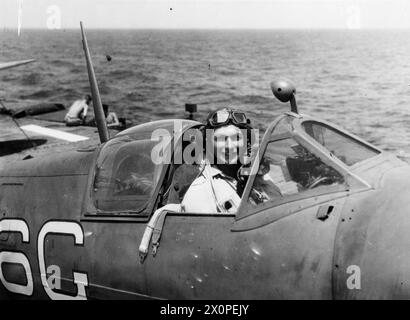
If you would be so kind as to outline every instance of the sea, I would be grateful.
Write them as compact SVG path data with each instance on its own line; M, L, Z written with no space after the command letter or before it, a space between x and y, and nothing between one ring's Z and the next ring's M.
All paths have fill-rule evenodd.
M209 111L224 107L232 107L246 111L254 127L263 130L280 114L290 109L289 105L280 102L273 97L270 86L272 80L284 77L293 81L297 89L296 97L300 113L331 121L385 150L404 155L410 155L410 31L403 30L99 30L87 30L87 36L103 102L109 104L111 110L137 124L158 119L185 117L185 103L194 103L198 105L197 119L203 120ZM0 33L0 62L33 58L37 62L21 67L0 72L0 99L63 103L67 106L90 91L81 39L80 30L22 30L20 37L15 30L2 29Z

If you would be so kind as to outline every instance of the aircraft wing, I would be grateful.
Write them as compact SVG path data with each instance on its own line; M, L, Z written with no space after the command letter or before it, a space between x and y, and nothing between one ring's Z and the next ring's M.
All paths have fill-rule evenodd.
M97 127L83 126L78 126L70 127L65 125L64 118L67 111L65 108L51 108L53 102L44 103L34 100L26 99L22 101L18 100L0 100L0 107L9 111L9 114L0 114L0 169L3 163L21 160L29 155L33 157L44 156L49 156L54 154L60 152L92 148L99 145L99 139ZM114 129L109 129L110 136L114 136L119 131ZM90 118L94 115L91 109L87 114ZM44 111L39 113L39 107Z
M1 61L0 64L0 70L3 70L15 67L26 64L36 61L35 59L30 59L28 60L14 61L2 63Z

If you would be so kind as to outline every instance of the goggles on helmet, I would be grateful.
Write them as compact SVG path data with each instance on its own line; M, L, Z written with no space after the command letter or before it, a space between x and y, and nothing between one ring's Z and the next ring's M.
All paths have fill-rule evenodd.
M226 124L231 121L233 124L240 125L247 125L247 120L246 116L244 112L232 110L224 109L223 110L219 110L215 112L209 117L208 121L210 125L216 127L216 126L220 126Z

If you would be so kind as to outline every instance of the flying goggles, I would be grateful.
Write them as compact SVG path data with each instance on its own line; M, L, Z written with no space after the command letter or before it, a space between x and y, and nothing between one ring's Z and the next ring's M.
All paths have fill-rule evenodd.
M208 120L209 124L215 127L224 125L230 122L237 125L247 125L248 121L246 116L244 112L232 110L224 109L223 110L219 110L212 114Z

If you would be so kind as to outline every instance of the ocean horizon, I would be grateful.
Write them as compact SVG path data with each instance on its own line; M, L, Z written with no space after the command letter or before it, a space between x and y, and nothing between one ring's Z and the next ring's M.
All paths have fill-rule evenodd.
M289 106L276 100L271 93L269 83L279 77L289 78L296 84L299 109L301 113L331 121L386 150L398 153L410 153L410 131L406 126L410 119L410 45L407 29L389 30L291 29L108 29L87 28L87 36L103 101L111 106L112 110L136 123L160 119L184 117L184 103L198 103L198 118L202 120L209 111L228 106L247 111L254 127L264 129L280 113L289 110ZM14 29L0 29L0 61L5 61L34 58L37 62L17 69L1 73L0 99L63 103L67 106L90 91L82 48L79 28L54 31L22 28L20 38ZM105 56L110 55L113 59L109 62Z

